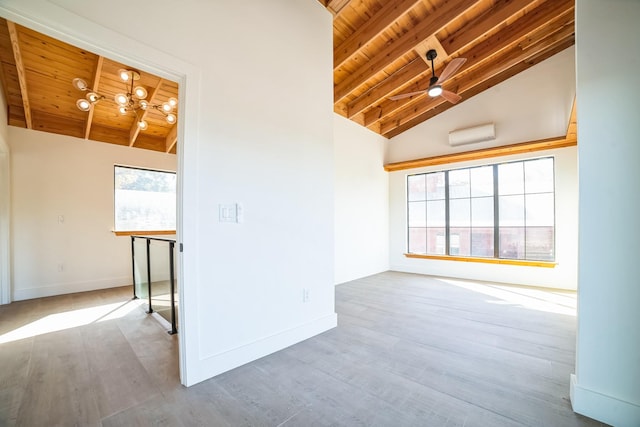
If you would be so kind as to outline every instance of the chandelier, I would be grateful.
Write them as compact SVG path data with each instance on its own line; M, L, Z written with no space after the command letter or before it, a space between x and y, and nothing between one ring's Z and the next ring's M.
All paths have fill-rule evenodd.
M134 86L134 82L140 79L140 72L129 69L122 69L118 71L119 78L125 83L126 93L117 93L112 100L116 103L119 113L125 115L131 112L137 113L138 110L146 111L150 109L154 109L159 111L165 116L165 120L170 124L175 124L178 119L174 110L178 102L176 98L171 97L165 102L161 104L152 104L146 98L148 94L146 89L142 86ZM74 78L72 82L73 86L80 91L87 92L84 98L80 98L76 102L77 107L82 111L89 111L98 101L108 98L89 87L86 81L80 78ZM147 122L142 118L139 119L137 125L141 130L145 130L148 126Z

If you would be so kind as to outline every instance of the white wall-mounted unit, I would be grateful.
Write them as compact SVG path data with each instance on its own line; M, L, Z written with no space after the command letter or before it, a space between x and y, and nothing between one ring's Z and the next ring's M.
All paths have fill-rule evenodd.
M449 144L452 146L456 146L491 140L495 139L495 123L489 123L464 129L460 129L449 132Z

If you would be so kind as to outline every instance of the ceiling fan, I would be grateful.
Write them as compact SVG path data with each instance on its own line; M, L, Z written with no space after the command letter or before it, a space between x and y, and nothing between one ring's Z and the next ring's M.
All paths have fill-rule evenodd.
M426 93L431 97L441 96L448 101L455 104L463 98L455 93L442 88L442 84L456 73L461 66L466 62L466 58L455 58L447 65L439 77L435 75L434 60L437 56L437 53L433 48L426 53L426 57L431 63L432 77L430 78L429 87L425 90L397 95L389 97L390 100L397 100L410 97L421 94Z

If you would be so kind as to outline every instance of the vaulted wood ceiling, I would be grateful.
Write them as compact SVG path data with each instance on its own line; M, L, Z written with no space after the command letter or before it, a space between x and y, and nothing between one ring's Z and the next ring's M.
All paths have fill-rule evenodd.
M467 58L466 62L455 75L443 84L443 88L459 94L462 102L575 44L573 0L319 0L334 16L333 27L334 49L334 108L336 112L386 137L391 138L454 106L441 97L431 98L425 93L398 100L390 100L391 95L427 90L432 71L425 55L429 49L435 49L438 55L435 61L435 74L439 76L444 68L455 58Z
M0 78L7 106L9 125L115 144L171 153L176 153L177 125L167 123L164 114L154 109L140 110L121 115L113 98L118 93L127 93L129 88L118 76L118 70L133 68L49 37L0 18ZM143 86L148 92L147 100L153 104L161 104L171 97L178 98L178 84L142 71L140 80L136 81L136 86ZM105 97L94 105L90 111L80 111L76 105L77 99L85 97L86 93L75 88L71 83L75 77L83 78L92 89ZM136 124L142 117L148 124L147 130L140 130Z
M394 95L427 90L432 72L425 53L430 49L436 49L435 74L439 75L454 58L468 59L455 75L443 84L444 89L458 93L462 102L548 58L574 44L574 0L317 0L333 13L334 71L334 111L386 137L391 138L454 106L441 97L431 98L424 93L398 100L389 99ZM6 101L10 125L116 144L173 153L176 149L177 126L168 124L160 111L148 110L143 118L149 123L148 130L138 131L136 114L120 115L113 100L114 94L125 91L126 85L116 77L118 69L130 67L54 39L0 18L0 78ZM150 101L158 104L178 95L178 84L142 71L139 83L147 89ZM106 98L98 103L88 112L79 111L75 102L86 94L72 87L74 77L80 77Z

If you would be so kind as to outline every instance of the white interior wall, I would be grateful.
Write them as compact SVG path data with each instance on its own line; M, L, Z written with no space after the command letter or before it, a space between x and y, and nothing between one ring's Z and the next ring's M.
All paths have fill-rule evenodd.
M637 247L640 240L638 185L640 180L638 164L640 157L640 122L637 115L640 110L640 87L637 75L640 64L639 39L640 2L625 0L577 0L576 5L576 23L579 160L580 204L579 282L576 374L572 379L571 402L575 411L615 426L640 426L640 309L640 266Z
M130 236L117 236L112 232L114 223L113 187L114 183L114 164L176 171L176 155L95 142L14 127L9 127L11 161L13 300L19 300L132 284Z
M577 164L575 147L527 154L400 171L390 173L389 189L390 207L390 266L392 270L460 278L569 289L577 289ZM545 156L555 156L556 199L556 268L529 267L408 258L403 255L407 249L406 212L406 176L410 174ZM395 162L560 136L566 132L575 92L575 80L574 49L570 48L392 139L389 144L388 162ZM491 122L496 123L496 140L451 148L448 143L448 131Z
M334 117L335 171L335 271L334 282L337 284L389 270L389 259L388 174L383 168L387 139L335 113Z
M334 299L334 195L332 75L332 16L317 1L270 1L220 2L182 1L179 8L167 0L91 2L79 8L74 0L6 0L0 7L9 17L43 32L145 69L180 76L179 186L180 190L178 237L185 247L180 264L181 283L180 338L182 383L190 385L302 340L335 326ZM218 223L218 206L229 203L241 203L244 209L244 223ZM147 15L150 7L154 9L153 20L141 21L135 17Z
M465 101L391 139L389 144L388 163L505 145L561 136L565 135L575 94L575 49L571 47L509 79ZM453 147L448 144L448 132L486 123L495 123L496 135L495 140Z
M8 304L11 300L11 284L10 280L11 274L10 251L10 154L8 142L8 126L6 121L0 121L0 304ZM7 117L6 104L3 91L0 91L0 117Z

